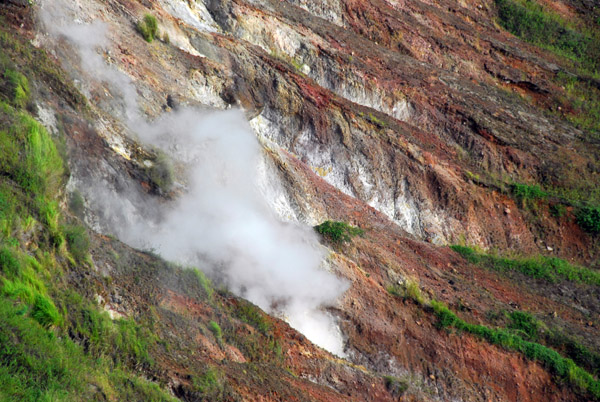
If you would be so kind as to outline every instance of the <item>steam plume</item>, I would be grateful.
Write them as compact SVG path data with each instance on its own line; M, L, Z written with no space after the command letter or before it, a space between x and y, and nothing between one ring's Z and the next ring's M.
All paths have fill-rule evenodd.
M54 0L43 3L42 17L51 28L48 33L65 38L80 52L83 70L91 77L96 77L120 89L125 107L124 118L144 142L159 148L186 166L186 191L178 200L166 205L130 192L120 193L90 180L81 182L86 187L80 189L88 199L96 199L90 204L100 217L103 209L127 211L128 225L117 225L110 215L105 219L112 231L124 241L136 247L151 247L167 259L200 267L213 277L227 284L232 291L248 299L267 311L284 316L292 326L304 333L313 342L339 355L343 355L343 341L333 318L322 310L323 306L332 305L348 285L321 268L324 255L312 229L294 224L280 222L268 208L255 180L259 159L265 156L241 111L210 112L188 109L165 115L149 124L140 120L133 86L129 78L115 69L108 67L97 52L97 47L109 45L105 35L106 27L99 23L88 25L72 23L70 3Z

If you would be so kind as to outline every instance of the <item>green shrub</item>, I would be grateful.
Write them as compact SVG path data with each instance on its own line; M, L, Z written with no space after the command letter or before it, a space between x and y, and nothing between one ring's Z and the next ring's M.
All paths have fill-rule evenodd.
M584 207L579 209L576 214L576 220L578 225L584 230L590 233L595 234L600 233L600 209L599 205L594 207Z
M142 21L138 22L137 27L138 31L149 44L157 37L158 33L158 23L156 18L150 14L146 14Z
M552 204L549 208L550 214L555 217L559 218L564 216L566 213L566 209L565 205L558 203L554 204Z
M529 185L517 183L513 183L511 186L511 191L514 197L520 201L533 200L545 199L549 195L543 191L539 185Z
M207 300L210 302L212 300L214 291L213 288L211 281L207 278L205 274L199 270L193 267L192 271L200 286L204 292Z
M82 217L85 209L85 205L84 198L78 190L74 190L69 196L69 208L73 214L79 217Z
M354 227L344 222L334 221L330 221L328 220L315 227L315 230L323 236L329 239L335 243L341 243L350 241L354 237L358 235L361 236L365 233L362 229Z

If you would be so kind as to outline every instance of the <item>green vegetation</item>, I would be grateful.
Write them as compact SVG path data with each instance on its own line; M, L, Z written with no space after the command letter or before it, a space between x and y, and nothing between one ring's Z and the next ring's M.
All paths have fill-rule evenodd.
M30 96L30 92L28 79L24 75L17 71L16 71L9 68L4 71L4 78L8 87L9 97L9 101L14 106L18 108L24 108L28 103Z
M548 197L548 193L544 192L539 185L529 185L517 183L513 183L511 186L511 192L513 196L517 199L521 201L533 200L537 200L544 199Z
M203 397L203 400L223 400L224 391L223 374L213 367L208 367L202 375L192 377L192 381L193 389Z
M567 106L565 113L566 118L577 127L584 130L589 130L594 133L596 138L600 138L600 90L593 79L588 79L565 73L561 71L557 75L556 79L557 83L565 88L566 98L561 100L563 104Z
M158 37L158 23L156 17L150 14L146 14L142 20L136 26L138 31L148 43L151 43L154 39Z
M402 298L404 300L408 299L412 300L419 305L425 304L426 300L425 296L422 293L418 281L415 279L410 278L406 278L401 285L392 285L387 287L387 292L396 297Z
M249 302L244 300L239 300L239 302L235 309L234 313L238 318L252 326L257 329L262 333L266 335L267 333L271 331L272 327L271 323L265 318L265 314L257 307Z
M199 270L195 268L190 268L191 271L201 288L205 294L206 300L210 302L213 298L214 289L210 280L206 277L204 273Z
M373 113L369 113L368 116L368 120L380 128L384 128L386 126L385 122L377 118Z
M40 61L39 70L32 70L50 80L60 79L60 75L45 64L45 59L0 31L0 70L4 79L0 86L0 223L0 346L0 400L77 400L114 399L170 401L172 397L156 385L138 377L135 371L153 366L150 352L157 340L149 331L130 320L112 320L93 303L89 302L67 285L66 273L76 269L81 272L87 269L89 240L83 227L65 223L56 199L65 180L65 171L62 159L51 136L26 110L30 95L28 80L13 64L18 61Z
M153 161L151 167L147 168L146 171L149 180L158 191L167 192L172 188L174 178L173 167L168 157L162 151L157 151L156 157Z
M383 378L387 389L394 397L398 397L402 396L409 386L407 382L401 379L391 376L384 376Z
M494 345L500 346L507 350L520 352L529 359L539 362L558 378L569 383L577 389L587 392L595 398L600 400L600 381L596 380L590 373L580 367L571 359L563 357L556 351L538 343L526 341L520 336L506 329L493 329L482 325L470 324L461 319L444 304L437 301L431 301L431 307L438 320L437 325L439 329L452 327L479 337ZM526 319L525 328L531 328ZM521 323L521 318L517 318L517 323Z
M556 112L565 117L578 128L590 131L594 137L600 138L600 90L595 82L600 73L600 30L598 24L590 24L586 27L581 21L575 22L570 22L533 0L495 0L498 8L498 21L502 27L517 36L531 43L568 59L577 64L582 74L588 77L581 77L561 71L557 74L556 80L559 85L564 86L567 98L562 100L565 110Z
M531 43L560 55L578 63L590 72L596 72L600 64L600 42L595 34L581 29L577 26L569 23L558 15L546 9L534 0L496 0L499 22L502 27L517 36Z
M530 314L526 312L520 311L514 311L509 314L510 322L507 327L508 328L517 331L518 335L532 341L536 341L539 336L539 332L542 326L542 323Z
M558 218L562 217L566 214L567 210L565 205L559 203L555 203L555 204L550 205L549 210L551 215Z
M362 229L354 227L344 222L334 221L330 221L328 220L315 227L315 230L323 236L327 238L331 241L335 243L341 243L348 242L354 237L358 235L361 236L365 233Z
M78 190L74 190L69 196L69 208L72 213L79 217L82 217L85 209L83 196L81 194Z
M85 228L79 225L66 225L63 229L69 252L76 262L80 264L89 262L89 257L88 250L89 252L90 241Z
M600 286L600 272L584 267L575 266L559 258L542 256L536 257L510 258L486 254L466 246L454 245L450 248L460 254L470 262L486 268L501 272L509 272L516 271L531 277L545 280L554 283L561 281L567 281L592 285Z
M218 323L214 321L210 321L209 323L209 327L211 331L217 339L218 340L220 340L222 337L222 332L221 328Z
M577 224L584 230L591 233L596 234L600 233L600 206L588 207L583 207L578 210L576 214Z

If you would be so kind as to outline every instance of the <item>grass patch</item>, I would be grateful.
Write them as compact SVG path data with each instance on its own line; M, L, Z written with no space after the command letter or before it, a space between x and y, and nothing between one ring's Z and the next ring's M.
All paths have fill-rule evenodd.
M552 283L556 283L560 281L567 281L591 285L600 286L600 272L592 270L588 268L573 265L562 259L554 257L548 257L540 256L536 257L510 258L486 254L467 246L454 245L449 247L470 262L486 268L501 272L509 272L516 271L533 278L545 280Z
M218 323L214 321L210 321L209 324L209 328L214 335L217 340L221 340L222 338L222 330Z
M85 228L79 225L68 225L63 228L63 230L69 251L76 263L80 264L89 262L89 253L90 241Z
M29 102L30 96L30 91L28 79L22 73L9 68L5 70L4 75L6 89L9 95L8 100L14 107L21 108L25 108Z
M336 221L330 221L328 220L315 227L315 230L324 237L335 243L343 243L351 241L352 238L356 236L360 236L364 235L364 231L360 228L354 227L344 222Z
M144 18L136 25L137 30L148 43L151 43L154 39L158 37L158 23L156 17L150 14L145 14Z

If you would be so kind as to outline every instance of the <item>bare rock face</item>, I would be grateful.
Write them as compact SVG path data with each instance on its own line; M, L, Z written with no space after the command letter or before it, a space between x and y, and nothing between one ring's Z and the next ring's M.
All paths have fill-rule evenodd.
M523 276L508 276L470 264L445 245L460 243L493 250L563 257L586 264L598 258L597 239L578 228L571 207L562 218L553 217L546 201L529 209L511 195L511 184L532 182L591 192L598 184L600 144L555 112L565 90L556 81L557 73L574 74L570 64L511 35L497 26L495 2L371 0L324 1L286 0L150 0L80 0L74 8L78 23L103 22L107 40L94 54L128 79L145 120L188 106L216 109L241 108L262 148L260 187L280 219L313 226L326 220L345 221L364 230L364 235L344 244L324 240L329 269L350 286L329 313L339 321L346 356L343 360L317 347L282 321L271 317L272 333L262 335L239 317L227 318L238 343L208 335L201 323L213 317L230 317L242 301L223 292L214 303L195 299L181 279L170 279L151 257L100 235L95 238L94 263L114 282L102 286L103 300L122 299L120 314L133 315L145 310L145 302L157 310L161 336L179 346L161 354L155 376L182 400L195 400L191 374L205 363L219 364L230 383L229 400L380 400L551 401L580 400L588 396L562 383L549 368L517 352L452 329L440 329L429 300L443 301L467 323L498 327L514 309L532 312L552 329L558 328L596 354L600 349L598 287L575 283L545 283ZM89 104L85 116L51 95L41 97L39 118L50 123L55 113L67 138L72 177L68 189L80 188L87 203L86 222L100 233L120 223L153 218L143 214L149 196L156 205L178 199L188 188L184 166L174 166L175 184L165 192L151 172L160 157L136 141L124 102L102 77L90 76L71 45L38 22L20 29L36 45L51 53L72 77ZM147 44L134 26L146 12L156 16L160 29L159 39ZM428 303L394 295L395 287L412 281ZM93 198L98 186L109 190L127 202L106 205ZM574 12L585 2L548 2ZM256 351L278 343L279 353ZM133 282L128 262L142 280ZM562 353L570 347L565 343L555 347ZM117 263L114 253L129 256Z

